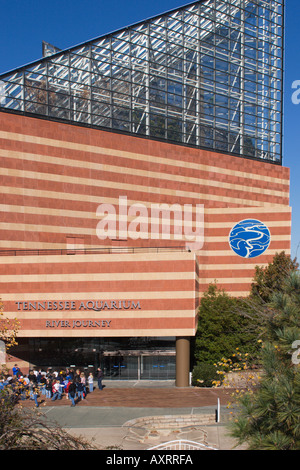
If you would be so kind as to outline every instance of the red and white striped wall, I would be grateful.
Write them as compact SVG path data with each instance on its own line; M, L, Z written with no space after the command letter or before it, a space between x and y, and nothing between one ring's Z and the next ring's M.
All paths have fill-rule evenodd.
M290 252L291 212L289 205L289 170L281 166L194 148L7 113L0 113L0 168L1 174L0 229L0 289L6 315L21 318L21 335L26 336L103 335L118 336L193 335L195 331L197 306L201 295L214 280L232 295L248 295L256 265L266 265L278 251ZM270 229L271 243L263 255L253 259L241 258L230 249L228 238L231 229L238 221L250 218L260 220ZM189 245L184 231L178 232L178 219L170 217L170 234L164 234L160 218L152 213L152 209L163 206L185 208L193 216L186 226L196 224L199 211L203 231L200 245L190 253L187 249ZM96 310L79 308L80 301L140 302L141 308ZM62 302L75 301L76 309L28 309L28 302ZM98 210L105 204L116 212L104 217ZM106 237L99 238L97 228L106 219ZM101 326L79 322L92 321L111 321L110 327ZM88 254L85 250L114 248L114 251ZM74 328L61 323L46 324L46 321L69 322ZM120 211L120 201L126 202L126 212ZM135 226L135 234L128 228ZM20 250L27 250L23 257Z

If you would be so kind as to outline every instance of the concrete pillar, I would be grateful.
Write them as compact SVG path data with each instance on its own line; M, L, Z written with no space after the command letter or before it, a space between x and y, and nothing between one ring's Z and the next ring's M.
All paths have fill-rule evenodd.
M0 340L0 367L6 365L6 346L4 341Z
M176 378L175 385L178 387L189 387L189 381L190 359L190 337L176 337Z

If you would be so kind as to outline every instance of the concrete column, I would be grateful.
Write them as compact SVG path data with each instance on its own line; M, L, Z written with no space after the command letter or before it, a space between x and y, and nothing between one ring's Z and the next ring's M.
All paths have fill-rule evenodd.
M4 341L0 340L0 368L2 365L6 365L6 346Z
M176 340L176 381L175 383L177 387L189 387L189 381L190 359L190 337L177 337Z

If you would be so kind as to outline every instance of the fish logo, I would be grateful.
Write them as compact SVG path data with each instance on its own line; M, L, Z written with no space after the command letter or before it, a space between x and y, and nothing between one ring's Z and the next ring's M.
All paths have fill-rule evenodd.
M230 232L229 237L229 244L232 250L238 255L244 258L254 258L259 256L267 250L270 244L271 238L270 232L267 226L259 220L251 219L246 219L237 223Z

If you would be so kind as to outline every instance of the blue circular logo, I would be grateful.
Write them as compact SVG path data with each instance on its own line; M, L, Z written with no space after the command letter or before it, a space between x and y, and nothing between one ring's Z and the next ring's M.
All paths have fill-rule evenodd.
M232 250L238 255L245 258L254 258L264 253L269 246L271 239L270 231L266 225L259 221L254 219L246 219L236 224L232 229L229 235L229 243Z

